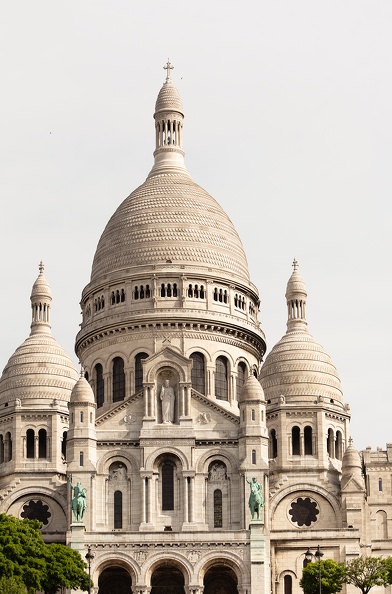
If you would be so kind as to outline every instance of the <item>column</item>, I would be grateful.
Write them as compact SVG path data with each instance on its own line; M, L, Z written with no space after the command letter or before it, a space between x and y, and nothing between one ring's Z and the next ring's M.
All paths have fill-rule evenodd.
M188 477L184 475L184 482L183 480L184 488L184 522L187 523L189 522L189 502L188 481Z

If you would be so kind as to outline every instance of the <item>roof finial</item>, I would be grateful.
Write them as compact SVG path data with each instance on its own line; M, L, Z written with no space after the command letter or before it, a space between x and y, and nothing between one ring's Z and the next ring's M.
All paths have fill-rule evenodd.
M174 69L174 68L171 64L168 57L168 59L167 63L163 68L167 71L166 76L166 82L170 81L170 71Z
M296 270L297 272L297 270L299 266L299 265L295 257L294 256L293 265L292 263L294 273Z
M43 274L44 270L44 265L41 259L39 266L39 270L40 274Z

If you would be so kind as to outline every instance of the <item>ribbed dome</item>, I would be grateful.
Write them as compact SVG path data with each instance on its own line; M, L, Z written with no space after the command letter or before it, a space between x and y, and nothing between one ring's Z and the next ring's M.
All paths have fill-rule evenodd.
M304 332L288 332L273 348L267 357L261 370L260 381L265 393L265 397L269 400L282 395L286 397L286 401L300 399L305 396L322 397L336 401L342 402L342 392L340 380L336 369L331 360L321 345L317 343L309 333Z
M247 379L241 391L239 402L250 401L250 400L259 402L264 400L264 395L263 390L258 380L251 374Z
M170 80L167 80L162 87L158 95L155 107L156 114L161 111L178 111L183 114L183 108L181 100L180 95L177 89Z
M286 295L288 310L287 333L273 348L267 357L261 370L260 379L267 400L271 400L280 396L285 396L287 402L303 401L303 397L322 398L342 403L342 392L340 380L336 369L329 356L308 332L306 318L306 299L307 295L305 285L297 270L298 264L295 259L293 264L294 270L289 280L286 291Z
M77 380L77 382L73 388L70 399L70 403L86 402L93 403L95 402L94 394L90 385L83 375Z
M23 403L30 400L56 399L63 401L69 401L72 389L78 378L78 374L70 358L65 351L50 334L44 333L31 334L16 350L7 363L0 380L0 403L12 402L19 398Z
M9 360L0 379L0 403L10 403L18 399L23 403L27 401L40 401L44 399L68 401L73 387L79 377L72 361L65 351L51 335L50 318L50 306L52 299L50 288L43 274L44 268L42 261L39 266L39 275L33 286L30 299L32 313L31 334L16 350Z
M183 110L179 93L170 79L171 64L166 65L167 77L158 95L154 117L156 132L156 148L154 152L154 164L146 181L124 200L110 219L99 241L92 266L91 281L104 281L109 273L117 278L119 272L127 270L126 275L132 274L132 269L139 271L144 267L161 266L168 263L177 268L207 269L210 273L229 279L236 277L240 282L249 282L248 266L242 243L231 221L219 204L203 189L193 181L185 166L182 145Z
M169 261L176 266L196 265L236 276L243 281L249 282L248 266L242 243L229 218L217 202L185 173L161 174L150 177L121 204L109 221L99 241L92 266L91 282L111 273L130 268L163 264Z

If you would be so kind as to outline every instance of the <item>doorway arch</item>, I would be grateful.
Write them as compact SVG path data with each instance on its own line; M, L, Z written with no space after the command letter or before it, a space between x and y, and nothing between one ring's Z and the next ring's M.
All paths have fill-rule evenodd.
M238 582L236 574L231 568L226 565L217 564L209 568L205 574L204 579L204 594L238 594L238 587L237 589Z
M98 584L99 590L99 594L130 594L132 591L132 580L130 575L126 569L120 566L111 566L103 570L99 577Z
M185 585L184 575L177 565L170 562L166 562L161 564L155 568L151 576L151 594L185 594L184 584Z

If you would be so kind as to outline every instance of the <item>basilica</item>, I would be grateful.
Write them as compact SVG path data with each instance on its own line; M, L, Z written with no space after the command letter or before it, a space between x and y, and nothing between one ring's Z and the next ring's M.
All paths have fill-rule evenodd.
M344 398L340 380L332 360L308 329L306 314L307 292L296 259L288 269L286 294L282 296L282 340L268 348L258 317L260 304L258 289L252 282L241 240L221 205L193 180L185 165L183 145L184 109L167 63L166 77L155 101L155 159L144 183L119 204L98 241L89 279L81 294L82 321L74 343L80 370L52 336L50 273L41 262L31 293L31 325L29 335L10 357L0 379L0 512L41 521L44 541L66 543L86 558L96 594L298 594L307 549L318 559L349 560L361 555L392 556L392 443L383 450L357 452L350 437L350 409Z

